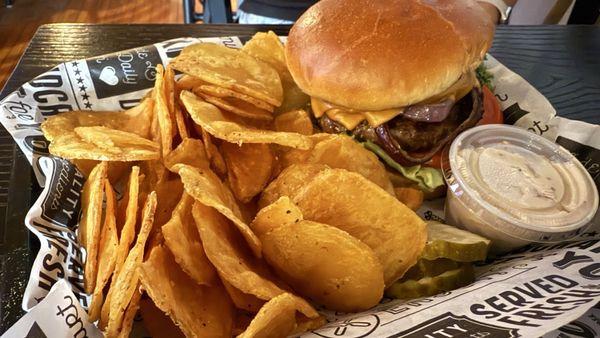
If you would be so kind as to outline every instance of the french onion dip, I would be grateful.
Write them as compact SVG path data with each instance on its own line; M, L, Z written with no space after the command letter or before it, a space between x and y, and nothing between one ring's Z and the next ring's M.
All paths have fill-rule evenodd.
M446 221L457 226L461 226L490 238L496 251L506 251L531 242L553 242L568 239L582 232L595 214L598 207L598 193L589 174L576 158L561 147L543 138L519 128L502 125L490 125L474 128L460 135L448 149L449 161L444 171L449 188L446 204Z

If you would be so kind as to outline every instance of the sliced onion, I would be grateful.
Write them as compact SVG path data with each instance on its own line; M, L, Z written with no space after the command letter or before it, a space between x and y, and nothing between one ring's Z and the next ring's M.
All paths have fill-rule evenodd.
M408 106L403 113L403 117L416 121L423 122L441 122L446 119L450 112L454 104L454 100L447 99L439 103L433 104L424 104Z
M453 132L449 134L434 147L428 151L417 155L409 153L403 149L393 137L388 129L387 124L383 124L375 128L378 138L378 144L397 162L402 165L408 165L406 166L421 164L425 163L431 159L437 152L441 150L443 146L450 142L461 132L476 125L481 118L483 112L483 108L481 98L481 93L479 89L474 88L470 93L472 101L472 108L468 118L459 125Z

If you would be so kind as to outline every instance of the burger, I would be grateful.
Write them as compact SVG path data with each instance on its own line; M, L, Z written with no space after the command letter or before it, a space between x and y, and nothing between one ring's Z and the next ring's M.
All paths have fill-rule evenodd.
M377 0L371 1L349 0L322 0L307 10L293 26L288 36L285 53L289 71L300 89L311 96L311 108L317 127L327 133L346 133L381 157L390 169L396 170L409 179L418 182L421 189L430 190L444 184L439 171L441 150L463 131L480 123L502 123L502 115L492 93L484 84L489 79L481 65L492 41L495 27L489 16L474 0Z

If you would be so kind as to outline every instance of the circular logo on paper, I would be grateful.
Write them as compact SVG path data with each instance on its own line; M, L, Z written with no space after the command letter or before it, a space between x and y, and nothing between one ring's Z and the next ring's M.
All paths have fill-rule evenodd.
M329 324L314 332L316 335L327 338L335 338L339 337L350 338L358 338L365 337L372 333L379 326L380 320L377 315L372 314L365 316L357 317Z

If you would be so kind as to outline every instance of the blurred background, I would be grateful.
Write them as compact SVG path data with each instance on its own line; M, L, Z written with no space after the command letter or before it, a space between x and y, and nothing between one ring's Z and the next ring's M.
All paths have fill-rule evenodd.
M307 6L316 1L304 0L244 0L189 0L12 0L0 0L0 66L0 89L14 68L32 36L40 25L51 23L101 23L105 24L166 23L176 24L191 23L235 23L239 21L254 23L281 23L292 22L294 17L301 13L303 6ZM600 0L505 0L508 5L514 4L508 23L514 25L564 24L599 24L598 15Z

